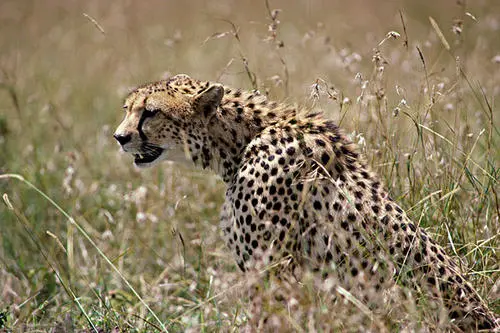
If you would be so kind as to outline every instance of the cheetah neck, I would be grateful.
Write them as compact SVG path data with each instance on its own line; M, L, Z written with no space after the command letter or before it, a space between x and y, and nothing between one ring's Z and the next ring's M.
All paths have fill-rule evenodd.
M194 163L202 167L211 169L219 175L227 183L231 182L239 167L243 153L248 144L264 129L282 120L289 119L296 115L296 109L291 107L284 107L275 102L269 102L266 97L254 92L231 91L228 87L221 104L216 113L205 126L205 134L201 136L201 147L192 157Z

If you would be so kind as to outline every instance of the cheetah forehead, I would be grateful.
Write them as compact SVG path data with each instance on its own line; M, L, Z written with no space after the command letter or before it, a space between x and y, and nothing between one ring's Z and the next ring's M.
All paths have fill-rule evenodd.
M129 94L125 100L124 107L127 108L141 102L145 104L154 104L150 106L160 108L168 106L172 106L181 105L188 101L192 97L207 89L210 85L210 82L193 79L184 74L179 74L168 79L145 84L136 88Z
M150 110L160 109L164 111L177 109L182 110L186 108L192 97L207 89L211 83L192 79L188 75L180 74L165 80L145 84L134 89L125 99L124 109L133 109L146 108Z

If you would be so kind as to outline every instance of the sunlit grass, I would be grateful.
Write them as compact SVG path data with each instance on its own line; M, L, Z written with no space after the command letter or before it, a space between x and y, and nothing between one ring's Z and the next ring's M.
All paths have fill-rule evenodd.
M469 278L493 310L500 311L498 249L500 229L499 176L499 127L497 102L500 92L500 7L492 0L482 4L468 3L469 7L437 1L412 2L314 2L267 2L189 1L181 5L174 2L33 2L3 1L0 5L0 193L8 198L14 210L0 204L0 327L14 330L88 329L143 331L228 331L259 324L271 329L305 331L370 327L374 330L418 329L420 319L438 328L439 314L411 302L366 315L354 300L332 306L325 295L318 295L312 277L301 286L267 282L262 276L246 277L239 272L219 237L218 220L225 186L211 173L168 164L140 172L134 169L129 156L120 154L110 135L123 116L120 105L129 87L178 73L248 89L257 88L274 99L318 109L341 125L362 148L370 165L378 172L394 198L408 210L408 214L451 253L463 259ZM261 309L252 309L247 295L257 285L260 289ZM15 172L37 189L6 176ZM276 303L271 294L286 294L283 303ZM251 313L261 313L265 323Z

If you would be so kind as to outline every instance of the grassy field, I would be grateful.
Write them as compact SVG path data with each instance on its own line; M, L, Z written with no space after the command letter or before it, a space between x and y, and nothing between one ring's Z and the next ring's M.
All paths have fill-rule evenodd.
M365 313L353 302L325 303L305 282L304 287L282 286L288 293L281 304L273 301L274 286L241 275L219 237L218 214L225 187L213 174L167 163L160 167L138 171L133 167L131 157L120 154L111 134L123 117L122 100L130 87L179 73L267 93L271 98L320 110L343 127L359 145L396 200L402 204L416 223L425 228L449 253L461 258L470 280L495 312L500 312L499 222L500 162L500 2L495 0L461 1L269 1L185 1L24 1L4 0L0 2L0 195L0 331L164 331L237 331L257 323L249 318L248 288L260 284L261 312L267 320L258 324L270 331L310 331L353 330L391 331L447 328L428 310L417 307L410 316L396 315L398 305L379 313Z

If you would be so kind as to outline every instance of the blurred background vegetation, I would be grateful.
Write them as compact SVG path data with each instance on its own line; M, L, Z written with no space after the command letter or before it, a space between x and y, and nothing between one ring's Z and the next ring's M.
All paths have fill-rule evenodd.
M122 117L121 103L129 88L179 73L247 89L258 89L274 99L321 110L343 127L360 146L373 168L379 173L395 199L452 254L460 256L474 285L495 310L499 311L499 221L500 133L497 101L500 95L500 2L495 0L457 1L322 0L284 1L113 1L24 1L4 0L0 2L0 176L0 194L4 195L0 208L0 330L28 331L38 329L60 331L83 329L150 331L165 327L172 331L237 330L248 323L246 295L231 289L243 280L218 235L218 216L225 186L213 174L170 164L138 172L129 157L120 153L111 135ZM292 327L297 330L344 328L341 317L333 319L330 312L311 301L312 315L294 317ZM9 173L20 174L63 208L123 274L123 280L74 224L37 192L16 179L5 177ZM269 309L278 328L291 320L286 311ZM125 279L153 310L146 309L126 284ZM398 331L398 323L380 321L381 327Z

